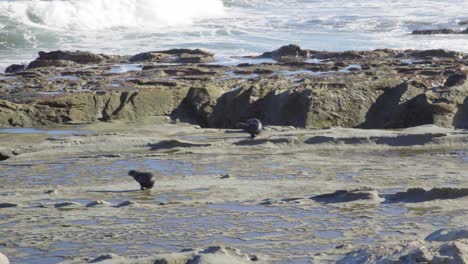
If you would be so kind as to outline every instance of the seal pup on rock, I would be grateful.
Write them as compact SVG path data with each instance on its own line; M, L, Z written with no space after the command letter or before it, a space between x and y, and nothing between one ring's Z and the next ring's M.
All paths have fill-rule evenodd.
M134 170L130 170L128 174L128 175L132 177L140 184L141 190L150 189L155 185L155 178L153 173L147 172L143 172Z
M259 119L253 118L252 119L248 119L245 123L243 122L241 122L237 123L237 127L242 129L250 134L251 138L253 139L262 132L262 124Z

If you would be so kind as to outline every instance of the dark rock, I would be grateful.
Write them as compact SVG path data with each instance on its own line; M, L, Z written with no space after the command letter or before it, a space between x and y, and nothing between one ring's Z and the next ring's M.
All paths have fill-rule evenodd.
M103 62L110 57L100 54L95 54L90 52L84 51L63 51L59 50L57 51L45 52L43 51L39 52L39 60L59 60L72 61L79 64L98 64Z
M14 155L11 151L7 150L0 149L0 161L3 161L13 157Z
M416 58L443 58L457 59L463 57L463 54L459 52L453 51L449 51L441 49L434 49L432 50L415 51L410 54L410 55Z
M385 197L385 202L388 203L400 203L398 202L414 203L430 201L440 199L455 199L463 197L468 196L468 188L434 188L428 191L421 188L411 188L404 192L399 192L395 194L387 195Z
M321 52L313 55L314 58L321 59L326 60L324 59L339 60L353 60L360 59L364 58L365 53L357 51L345 51L343 52Z
M461 25L468 25L468 20L461 20L463 21L459 21L458 24Z
M459 31L451 29L429 29L427 30L415 30L411 33L417 35L425 35L442 34L454 34L459 33Z
M55 208L65 208L63 209L70 208L74 208L81 207L82 205L82 204L75 202L62 202L64 203L59 203L54 205Z
M185 142L177 140L164 140L157 143L152 144L148 144L148 145L151 149L152 150L171 149L176 148L182 148L201 147L207 147L212 145L210 144L201 144L197 143Z
M16 73L24 70L27 67L23 64L13 64L9 66L5 69L5 73Z
M119 207L134 206L138 206L138 203L137 203L133 201L125 201L121 203L120 203L114 207L121 208Z
M103 200L98 200L91 202L86 205L86 207L90 207L105 206L110 206L112 205L108 202Z
M282 62L304 61L306 59L310 57L310 53L308 50L302 49L299 46L291 44L290 45L284 46L274 51L270 52L266 52L259 56L261 58L271 58L277 61Z
M447 79L444 85L445 87L449 87L462 85L466 82L467 78L467 74L466 73L458 72L460 73L455 73L450 75Z
M98 257L88 262L89 263L95 263L104 262L108 263L109 261L113 263L124 263L129 261L129 260L125 258L112 253L108 253L110 254L105 254Z
M370 189L357 189L349 191L345 190L339 190L333 193L325 194L320 195L309 198L317 202L330 203L342 203L355 201L360 200L371 200L380 201L379 195L376 190Z
M431 242L437 241L438 242L446 242L453 241L461 239L468 239L468 229L439 229L426 237L425 240Z
M7 203L0 203L0 209L5 208L11 208L19 206L17 204Z
M158 51L153 51L140 53L130 57L128 60L133 63L136 62L146 61L150 61L162 63L203 63L212 62L214 59L214 54L198 49L170 49L172 50Z
M33 61L28 64L27 69L31 69L47 67L73 67L78 65L78 64L72 61L66 60L51 60L35 59L37 60Z

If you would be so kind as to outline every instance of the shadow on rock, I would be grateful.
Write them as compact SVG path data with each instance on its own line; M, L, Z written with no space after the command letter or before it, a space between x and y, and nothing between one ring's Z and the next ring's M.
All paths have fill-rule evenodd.
M280 138L276 139L249 139L243 140L233 143L234 145L239 146L254 146L268 143L279 144L288 144L293 142L294 141L293 139L283 138Z
M138 189L134 189L132 190L97 190L89 191L87 192L96 193L124 193L139 192L142 190Z
M468 188L434 188L428 191L427 191L422 188L411 188L404 192L399 192L395 194L385 195L385 203L398 203L402 202L409 203L414 203L430 201L440 199L442 200L447 199L455 199L463 197L468 196Z
M426 241L433 242L435 241L440 242L446 242L461 239L468 239L468 229L452 229L454 230L448 229L441 229L432 233L425 238Z
M180 148L203 147L208 147L212 145L210 144L201 144L186 142L181 141L177 140L164 140L157 143L152 144L148 144L148 145L151 149L152 150L160 150L167 149Z
M377 191L373 189L358 189L349 191L345 190L339 190L332 193L324 194L316 196L309 198L317 202L328 203L342 203L355 201L360 200L366 200L379 201L379 203L381 199L379 196Z

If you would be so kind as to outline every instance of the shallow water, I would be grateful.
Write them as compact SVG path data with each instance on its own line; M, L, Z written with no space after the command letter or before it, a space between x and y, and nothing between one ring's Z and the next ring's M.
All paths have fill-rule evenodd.
M2 197L20 202L21 207L0 209L5 218L0 218L0 229L7 241L13 241L21 246L9 245L5 249L13 263L57 263L68 255L94 257L103 253L112 252L123 255L148 255L156 253L173 252L189 247L204 247L218 243L236 247L247 253L264 253L279 259L277 263L300 263L314 254L327 252L333 260L335 247L342 244L357 246L388 240L419 238L434 229L456 225L455 218L467 215L466 209L447 212L431 205L408 208L405 203L383 204L363 201L358 203L326 204L313 202L309 197L336 190L327 189L323 183L334 182L334 189L351 189L364 186L374 186L382 193L393 193L405 187L401 185L402 178L410 186L421 186L421 180L435 186L451 185L453 178L445 177L446 168L458 168L462 174L467 165L457 153L451 155L423 153L415 154L409 160L406 154L400 155L386 152L364 153L322 151L311 154L279 155L237 155L223 156L207 154L152 157L138 156L110 157L59 157L52 160L8 161L0 162L0 192L7 193L6 185L13 195ZM153 191L140 191L137 184L126 174L130 168L158 172L158 183ZM110 202L109 206L85 207L94 200L104 200ZM262 206L261 201L268 198L287 202ZM130 199L140 205L119 207L115 206ZM57 208L53 206L65 202L79 203L71 207ZM233 174L233 178L223 180L218 178L225 173ZM433 176L428 176L420 167L431 168ZM44 194L47 189L57 189L57 194ZM395 166L389 171L388 163Z
M48 129L26 128L0 128L0 133L17 134L42 134L57 135L61 135L82 134L87 134L92 133L92 131L78 130L56 129L57 130L52 129Z

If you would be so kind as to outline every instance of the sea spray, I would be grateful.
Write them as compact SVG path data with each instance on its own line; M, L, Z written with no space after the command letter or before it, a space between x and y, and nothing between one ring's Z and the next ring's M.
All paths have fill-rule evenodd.
M1 20L10 19L25 25L58 30L104 30L112 28L134 28L152 30L165 27L191 25L195 19L219 17L224 15L224 6L220 0L173 0L169 1L165 0L71 0L67 1L59 0L47 1L34 0L30 1L16 1L0 2L0 16Z

